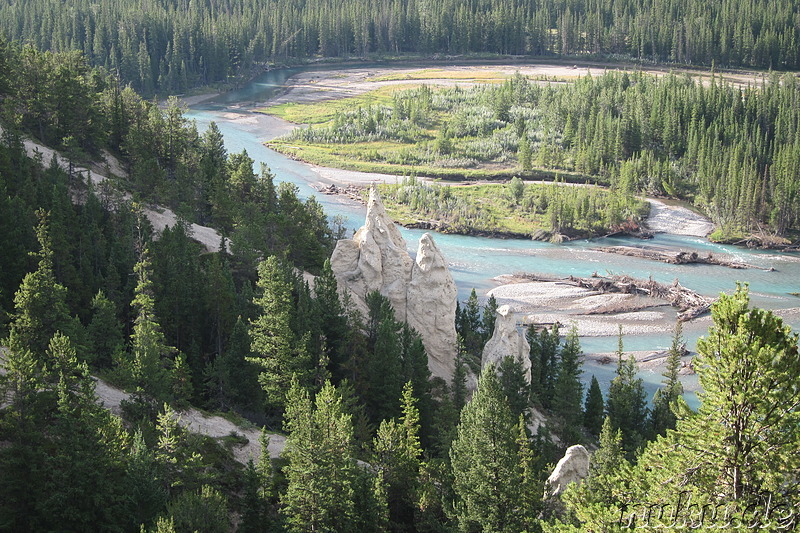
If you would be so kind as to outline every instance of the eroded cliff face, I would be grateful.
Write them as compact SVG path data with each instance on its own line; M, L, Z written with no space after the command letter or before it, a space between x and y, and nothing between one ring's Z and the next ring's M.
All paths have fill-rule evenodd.
M497 309L497 316L493 335L487 342L482 353L482 368L491 363L498 369L501 363L506 357L511 356L521 362L525 378L529 385L531 381L531 375L530 346L524 334L518 330L514 313L508 305L503 305Z
M449 382L452 376L457 347L455 317L457 290L444 258L430 234L424 234L420 240L415 262L408 253L407 245L399 230L386 213L377 191L373 186L370 193L365 224L357 231L352 240L339 240L331 258L331 266L339 284L350 291L361 312L366 313L365 295L376 290L389 299L395 311L396 318L406 322L420 333L428 355L429 368L432 374Z

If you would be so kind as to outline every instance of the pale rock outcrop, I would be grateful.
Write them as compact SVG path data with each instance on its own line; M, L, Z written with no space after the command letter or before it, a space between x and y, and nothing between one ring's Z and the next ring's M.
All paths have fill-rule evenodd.
M512 356L521 362L526 381L531 384L531 377L530 346L524 334L518 330L515 316L510 306L504 305L498 308L493 335L487 342L482 353L482 368L491 363L498 369L502 361L508 356Z
M588 476L589 470L590 454L583 445L573 445L567 449L564 457L560 459L553 471L546 481L546 492L551 496L557 496L563 492L569 484L575 482L579 483Z
M429 368L434 375L449 379L453 372L457 340L455 325L455 316L457 297L457 289L444 257L429 233L425 233L420 239L417 254L407 292L407 322L422 335L426 350L429 355Z
M407 245L395 224L387 215L376 189L372 187L370 195L365 224L357 231L352 240L342 240L338 242L331 258L331 266L338 280L362 298L371 292L377 290L391 301L398 320L406 321L406 310L407 288L411 278L413 262L407 251Z
M352 240L342 240L338 242L331 258L331 267L341 287L353 294L356 306L366 315L365 295L373 291L378 291L390 300L398 320L405 321L420 333L428 355L429 367L433 375L449 381L452 376L457 346L455 319L457 291L445 259L429 234L424 234L420 240L416 261L412 260L400 231L386 213L376 188L372 186L370 193L365 224L357 231Z

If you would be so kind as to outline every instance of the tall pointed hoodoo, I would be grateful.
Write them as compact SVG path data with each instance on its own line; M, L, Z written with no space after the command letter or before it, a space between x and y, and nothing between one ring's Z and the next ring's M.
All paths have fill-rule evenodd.
M415 262L409 254L406 243L395 224L387 215L377 190L373 185L370 192L365 223L350 240L339 240L331 258L331 266L340 286L345 287L355 296L356 304L366 312L364 300L367 293L377 290L390 300L398 320L405 321L420 333L428 356L428 365L433 375L449 381L452 376L457 348L455 317L457 290L444 257L429 233L421 236Z

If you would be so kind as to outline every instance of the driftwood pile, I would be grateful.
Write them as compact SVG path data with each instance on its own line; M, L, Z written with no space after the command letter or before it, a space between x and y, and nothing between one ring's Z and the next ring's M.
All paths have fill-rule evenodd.
M671 285L662 284L651 279L647 280L639 280L626 275L616 275L609 277L595 275L590 278L584 278L571 276L563 281L580 287L603 293L618 293L644 295L665 300L678 309L678 320L683 322L692 320L708 312L713 300L700 295L696 292L680 285L676 279Z
M761 268L752 265L721 256L716 256L711 253L703 255L695 251L680 251L661 249L633 247L627 246L598 247L595 250L607 253L611 253L619 255L630 256L672 264L707 264L724 266L730 268L736 269Z
M327 186L320 186L316 189L322 194L331 195L342 195L364 204L364 200L361 195L362 187L352 185L338 186L334 184Z

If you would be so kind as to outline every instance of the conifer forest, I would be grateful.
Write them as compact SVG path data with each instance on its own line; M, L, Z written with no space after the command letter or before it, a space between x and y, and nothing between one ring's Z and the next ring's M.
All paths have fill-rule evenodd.
M794 311L762 309L765 297L743 280L707 301L699 340L677 320L656 372L659 383L653 395L621 324L613 324L616 351L605 359L606 379L589 365L577 324L507 319L503 300L450 276L464 264L431 246L409 256L404 291L411 292L423 273L439 268L450 283L423 296L453 294L454 317L430 313L422 320L454 334L445 373L432 363L431 339L408 323L413 309L395 306L398 285L356 293L370 260L392 269L384 249L367 258L368 232L395 235L372 217L358 233L321 201L228 139L214 120L205 128L190 118L186 97L240 89L268 68L430 61L581 63L600 65L589 75L546 80L516 74L484 83L417 83L291 108L305 118L267 145L302 162L399 177L376 188L394 220L451 233L552 241L644 234L651 199L678 203L713 224L712 242L770 244L795 263L800 227L800 3L789 0L591 0L318 0L0 0L0 532L38 532L567 532L671 529L793 531L800 525L800 356ZM356 271L341 272L343 240L362 247ZM487 364L505 327L518 347ZM725 72L754 72L754 83L730 81ZM361 210L366 188L347 201Z

